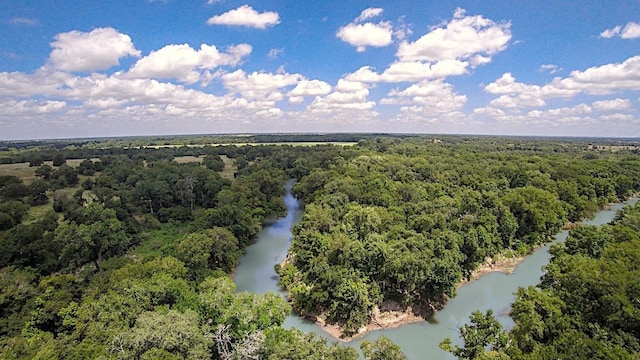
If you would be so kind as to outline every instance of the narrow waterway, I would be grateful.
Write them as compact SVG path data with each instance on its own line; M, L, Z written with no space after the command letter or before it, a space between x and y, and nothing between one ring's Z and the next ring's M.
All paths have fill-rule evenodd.
M398 328L370 332L364 337L344 345L358 348L363 338L372 341L384 335L400 346L409 359L455 359L451 355L439 349L438 345L446 336L459 343L457 329L459 325L466 323L471 312L478 310L484 311L491 309L497 314L500 322L509 329L514 325L508 314L511 305L515 299L514 293L518 288L537 284L543 273L542 268L550 260L549 245L537 250L518 265L511 275L497 272L490 273L460 288L456 297L449 301L445 308L438 312L428 321L405 325ZM271 291L286 295L279 288L274 266L282 261L288 250L292 236L291 229L301 219L302 209L290 192L293 180L286 183L286 193L284 200L288 210L286 217L279 219L265 227L258 235L257 241L247 248L247 253L241 260L234 278L239 291L246 291L256 293ZM285 322L285 328L295 327L306 332L315 332L332 340L330 336L312 322L290 315ZM623 203L615 204L608 209L600 211L595 218L584 222L593 225L600 225L610 222L617 211L627 205L635 203L637 198ZM562 230L551 244L566 240L568 232Z

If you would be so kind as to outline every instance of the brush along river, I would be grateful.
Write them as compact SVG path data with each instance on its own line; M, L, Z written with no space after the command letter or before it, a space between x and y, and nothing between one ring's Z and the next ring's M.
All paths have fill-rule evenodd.
M437 312L429 320L406 324L395 328L372 331L361 337L343 345L358 348L362 340L374 341L384 335L400 346L409 359L456 359L451 355L441 350L438 345L445 337L450 337L455 344L460 344L457 331L458 326L467 322L470 314L476 310L485 311L492 308L504 328L511 329L514 323L508 315L511 305L515 299L514 293L518 288L537 284L543 273L542 268L551 259L548 250L551 244L564 241L569 233L564 230L557 235L552 243L538 249L523 259L510 274L498 271L491 272L459 288L456 297L450 300L443 309ZM238 291L245 291L259 294L270 291L286 295L279 287L274 265L279 264L286 256L292 236L291 229L301 219L302 209L299 203L290 193L293 181L289 181L286 186L286 193L284 200L288 211L286 216L268 224L258 235L256 242L247 248L246 254L242 258L234 276ZM337 341L315 323L291 314L286 320L284 326L288 328L294 327L306 332L314 332L331 340ZM592 225L602 225L611 221L619 209L636 202L638 198L622 203L617 203L600 212L592 219L583 222Z

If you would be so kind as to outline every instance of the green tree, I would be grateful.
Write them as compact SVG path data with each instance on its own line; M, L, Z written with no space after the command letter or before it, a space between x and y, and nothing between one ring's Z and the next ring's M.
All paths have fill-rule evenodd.
M508 335L502 330L502 326L493 315L492 309L489 309L486 314L476 311L470 316L470 323L459 327L459 332L464 342L463 347L452 345L450 337L440 343L440 347L444 350L450 352L460 359L486 359L485 351L488 349L494 352L500 352L506 350L509 346L509 342Z
M66 163L66 158L65 154L61 152L57 152L53 157L52 165L55 167L58 167Z
M72 268L76 268L92 261L98 271L100 269L100 263L105 259L113 256L122 254L128 247L130 240L125 232L124 225L117 218L115 210L106 208L97 202L93 202L87 206L78 210L79 222L75 221L61 224L55 231L55 240L62 248L62 259L69 262Z
M136 319L135 324L131 329L112 338L110 351L122 358L153 358L161 353L166 353L186 359L211 359L211 354L209 348L212 343L212 339L206 336L200 327L197 313L190 310L183 312L171 310L164 312L144 312Z
M223 170L225 166L224 161L217 155L206 155L203 159L203 165L209 169L214 171L219 172Z
M54 170L51 166L44 164L38 167L35 171L35 175L45 180L49 180Z
M400 347L392 342L386 337L382 336L373 343L365 340L359 345L366 359L373 360L406 360L407 358L404 354L400 349Z

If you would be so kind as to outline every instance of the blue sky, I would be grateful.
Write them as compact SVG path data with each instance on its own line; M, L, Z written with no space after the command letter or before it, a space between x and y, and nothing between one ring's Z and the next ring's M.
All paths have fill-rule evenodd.
M0 139L18 139L201 133L326 132L385 132L640 137L640 3L636 1L550 1L543 5L533 1L298 1L172 0L54 1L20 0L0 3Z

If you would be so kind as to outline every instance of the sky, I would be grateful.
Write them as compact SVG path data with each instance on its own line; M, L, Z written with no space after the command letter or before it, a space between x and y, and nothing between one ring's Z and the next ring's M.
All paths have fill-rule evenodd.
M265 133L320 133L351 132L621 137L640 137L640 0L474 1L196 0L112 0L108 1L46 0L1 1L0 6L0 140L182 134Z

